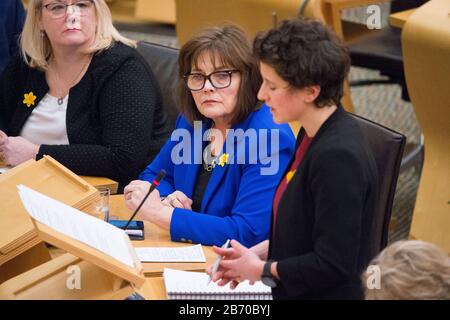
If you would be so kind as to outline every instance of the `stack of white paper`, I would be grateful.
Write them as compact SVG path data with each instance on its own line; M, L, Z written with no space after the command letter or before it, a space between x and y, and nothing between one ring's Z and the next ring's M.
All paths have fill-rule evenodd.
M202 248L200 244L197 245L184 247L147 247L135 248L138 257L141 262L206 262L206 260Z

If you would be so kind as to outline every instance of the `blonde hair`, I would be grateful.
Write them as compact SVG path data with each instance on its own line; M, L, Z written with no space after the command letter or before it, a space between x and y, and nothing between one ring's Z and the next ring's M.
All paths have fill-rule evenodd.
M417 240L397 241L386 248L376 257L372 261L369 266L378 266L380 269L380 288L369 289L367 285L368 276L367 272L363 272L362 278L365 289L366 299L371 300L382 300L386 299L405 300L418 300L441 299L446 300L450 299L450 257L446 252L437 246L432 244Z
M46 70L48 67L48 60L52 53L52 48L49 39L45 36L41 35L41 31L39 27L39 22L41 14L43 0L30 0L27 11L27 15L20 41L21 52L26 63L31 67ZM120 42L131 47L136 47L136 41L131 40L121 35L113 25L110 11L104 0L93 0L96 11L97 29L94 44L88 49L86 53L95 53L107 49L115 42Z

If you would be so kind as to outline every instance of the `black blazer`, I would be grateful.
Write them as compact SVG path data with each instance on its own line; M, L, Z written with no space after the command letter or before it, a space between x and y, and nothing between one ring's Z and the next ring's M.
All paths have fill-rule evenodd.
M66 118L66 122L69 145L41 145L37 159L48 154L79 175L105 176L120 182L120 188L138 175L159 151L168 136L167 117L164 111L159 86L151 70L136 50L120 43L116 43L111 48L95 54L85 76L70 91ZM16 55L0 77L0 129L10 136L18 136L32 111L49 90L44 72L26 65L20 56ZM37 96L34 106L28 108L23 102L24 94L30 92Z
M281 280L273 291L274 299L362 299L362 289L359 276L372 257L368 255L369 227L372 221L377 195L377 173L375 161L363 138L357 123L343 110L340 106L327 120L318 131L295 174L288 185L280 200L274 232L270 239L269 258L278 261L277 270ZM298 135L297 147L305 133L303 128Z

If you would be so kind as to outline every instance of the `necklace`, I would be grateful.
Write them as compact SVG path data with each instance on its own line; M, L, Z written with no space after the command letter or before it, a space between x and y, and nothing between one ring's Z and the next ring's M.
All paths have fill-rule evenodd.
M90 62L92 58L92 56L90 56L83 65L80 71L74 79L70 82L68 86L64 84L61 80L57 71L56 72L56 67L54 67L55 63L53 63L53 67L52 67L57 83L60 84L64 85L69 88L69 92L72 86L78 81L81 75L86 69ZM58 105L60 106L63 104L65 95L64 92L67 90L62 89L59 93L57 100ZM54 58L53 61L55 61Z
M209 144L209 145L205 147L203 154L203 165L205 170L209 172L213 170L211 169L214 169L217 163L217 160L218 156L213 156L212 153L211 148L211 144Z
M205 170L209 172L213 170L217 164L217 160L218 156L213 156L212 152L211 131L208 131L207 135L205 139L205 140L211 142L204 148L203 155L203 165ZM213 127L212 125L211 130Z

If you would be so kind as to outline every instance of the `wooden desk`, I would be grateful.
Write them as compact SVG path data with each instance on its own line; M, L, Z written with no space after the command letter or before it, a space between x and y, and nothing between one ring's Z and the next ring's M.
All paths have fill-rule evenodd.
M412 9L411 9L395 13L394 13L389 16L389 24L393 27L402 29L404 25L408 19L411 15L413 13L416 11L416 8Z
M338 36L345 40L344 30L341 18L341 13L344 9L348 9L367 6L369 5L382 3L390 0L324 0L324 14L327 24L331 26ZM368 28L363 28L364 32L366 32Z
M115 181L105 177L82 176L81 176L80 177L93 186L97 188L100 187L105 187L110 189L110 194L116 194L118 189L118 182Z
M147 278L145 283L137 292L147 300L167 300L167 297L164 282L162 277L150 277L152 278Z
M162 274L164 268L171 268L180 270L204 272L207 266L211 265L216 258L216 254L213 252L211 247L203 246L203 250L206 258L206 263L142 263L144 275L147 277L147 281L137 292L148 300L163 300L167 299ZM133 246L138 247L175 247L190 246L191 244L175 242L171 242L169 232L158 227L148 222L144 222L145 228L145 240L141 241L132 241ZM110 219L127 219L131 216L132 211L126 208L123 195L113 195L110 199ZM66 252L57 248L52 248L50 252L53 258L59 257ZM89 213L92 208L87 208L85 211Z
M206 267L213 263L216 258L216 254L213 252L211 247L203 246L203 250L207 261L206 263L142 263L144 270L144 275L147 277L161 277L164 267L181 270L196 271L205 271ZM136 247L178 247L189 246L193 244L190 244L171 241L169 231L160 228L148 222L144 222L145 234L145 240L141 241L132 241L132 244ZM127 220L132 215L132 211L126 208L123 195L113 195L110 199L110 219L117 219L115 218Z
M111 194L116 194L118 189L118 182L115 181L105 177L84 176L80 176L81 178L93 186L97 188L98 187L106 187L110 189ZM0 160L0 167L5 167L4 161Z
M418 8L408 19L402 30L402 42L403 58L406 80L412 105L417 119L421 127L424 138L425 156L411 224L410 237L436 244L450 253L450 150L448 146L448 139L450 135L450 111L449 107L450 95L448 88L450 81L449 57L450 53L450 0L433 0L427 2Z
M390 0L322 0L322 6L323 14L326 24L332 27L336 34L347 44L361 37L366 35L368 31L365 25L347 22L341 20L341 14L343 10L371 5L389 1ZM341 101L347 111L354 112L354 107L351 98L351 92L347 78L344 83L344 95Z
M171 24L175 24L176 20L175 9L175 0L136 0L136 4L135 15L136 18L148 21L158 22Z
M203 250L207 261L206 263L143 263L144 274L147 278L144 284L137 292L148 300L163 300L167 299L164 283L162 276L164 267L182 270L204 272L207 266L212 264L216 257L211 247L203 246ZM145 241L131 241L135 247L173 247L190 246L191 244L172 242L168 231L162 229L148 222L144 222L145 226ZM131 210L127 209L124 203L124 195L113 195L110 199L110 206L111 218L120 219L128 219L132 214ZM65 251L58 248L52 248L50 252L54 260L56 258L61 259ZM84 210L89 213L91 207Z

